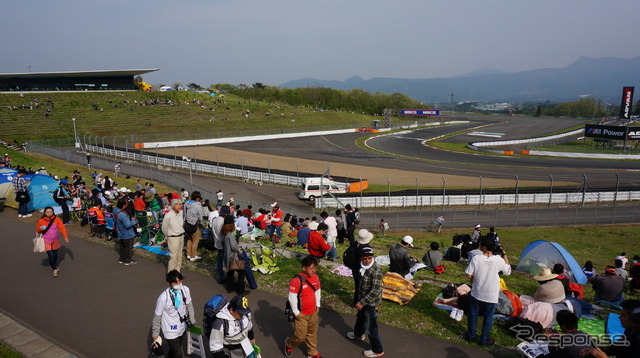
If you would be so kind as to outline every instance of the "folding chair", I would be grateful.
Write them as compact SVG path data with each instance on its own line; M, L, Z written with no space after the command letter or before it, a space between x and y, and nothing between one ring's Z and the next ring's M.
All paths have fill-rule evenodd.
M103 225L99 224L97 214L95 210L88 210L87 213L88 218L89 222L91 236L93 237L97 235L100 238L104 238L104 229L105 225Z

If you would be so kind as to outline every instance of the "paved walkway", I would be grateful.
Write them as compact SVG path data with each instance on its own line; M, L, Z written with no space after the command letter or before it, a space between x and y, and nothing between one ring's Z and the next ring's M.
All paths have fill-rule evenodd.
M0 214L2 258L5 281L0 287L0 314L0 339L6 344L23 352L26 357L152 357L147 349L151 343L150 328L156 298L166 286L164 280L166 265L149 259L138 258L139 264L132 266L118 265L116 250L71 235L70 242L59 250L60 276L52 279L45 254L33 254L32 249L35 223L39 215L26 219L18 219L15 210L8 208ZM381 333L387 357L490 357L491 353L474 347L450 342L381 324ZM284 298L257 290L248 295L255 316L257 344L261 346L265 358L280 356L284 338L293 332L283 313ZM355 343L345 338L345 334L352 329L356 317L325 309L320 312L319 349L324 357L361 357L368 344L364 342ZM185 284L191 288L196 310L196 322L202 320L202 305L215 294L227 293L211 276L184 270ZM296 348L293 357L303 357L305 352Z

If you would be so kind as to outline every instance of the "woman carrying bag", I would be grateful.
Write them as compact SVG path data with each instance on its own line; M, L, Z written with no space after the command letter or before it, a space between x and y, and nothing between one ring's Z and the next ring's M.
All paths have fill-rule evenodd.
M61 233L64 238L66 243L69 243L67 232L65 226L60 219L54 215L54 211L52 207L45 207L43 216L38 222L36 228L36 232L42 234L44 240L45 248L49 261L53 277L57 277L59 272L58 265L57 266L58 249L60 248L59 233Z
M236 232L233 215L226 215L222 231L223 236L224 234L224 262L227 273L226 285L229 292L234 291L239 295L244 294L245 292L245 262L240 257L242 250L239 245L235 234ZM237 272L237 280L234 278Z

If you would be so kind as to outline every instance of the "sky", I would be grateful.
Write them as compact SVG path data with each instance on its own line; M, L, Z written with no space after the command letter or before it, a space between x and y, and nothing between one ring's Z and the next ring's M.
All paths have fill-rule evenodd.
M637 35L640 31L640 0L543 0L529 1L507 0L398 0L390 1L368 0L123 0L21 0L4 2L0 14L0 73L11 73L159 68L159 71L143 75L145 81L152 84L196 83L204 87L217 83L278 85L295 79L345 80L353 75L369 79L374 77L419 78L452 77L487 68L510 72L566 67L582 56L632 58L640 55Z

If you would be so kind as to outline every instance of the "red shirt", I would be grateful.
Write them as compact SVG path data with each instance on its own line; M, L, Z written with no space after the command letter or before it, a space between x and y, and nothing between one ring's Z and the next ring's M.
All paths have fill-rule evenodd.
M327 244L322 236L316 231L310 231L307 246L308 251L311 256L320 257L324 257L326 252L331 249L331 246Z
M134 210L139 211L146 211L146 206L144 200L141 198L135 198L134 201Z
M297 294L300 292L299 299L301 310L301 314L306 315L310 315L314 313L317 307L316 303L315 292L309 285L307 281L317 290L321 289L318 274L311 277L306 276L302 271L299 275L305 278L308 281L302 280L295 276L290 283L289 292Z
M276 212L276 210L272 211L272 218L277 219L281 219L279 220L272 220L272 224L276 226L280 226L283 224L282 221L283 214L281 210L278 209Z

